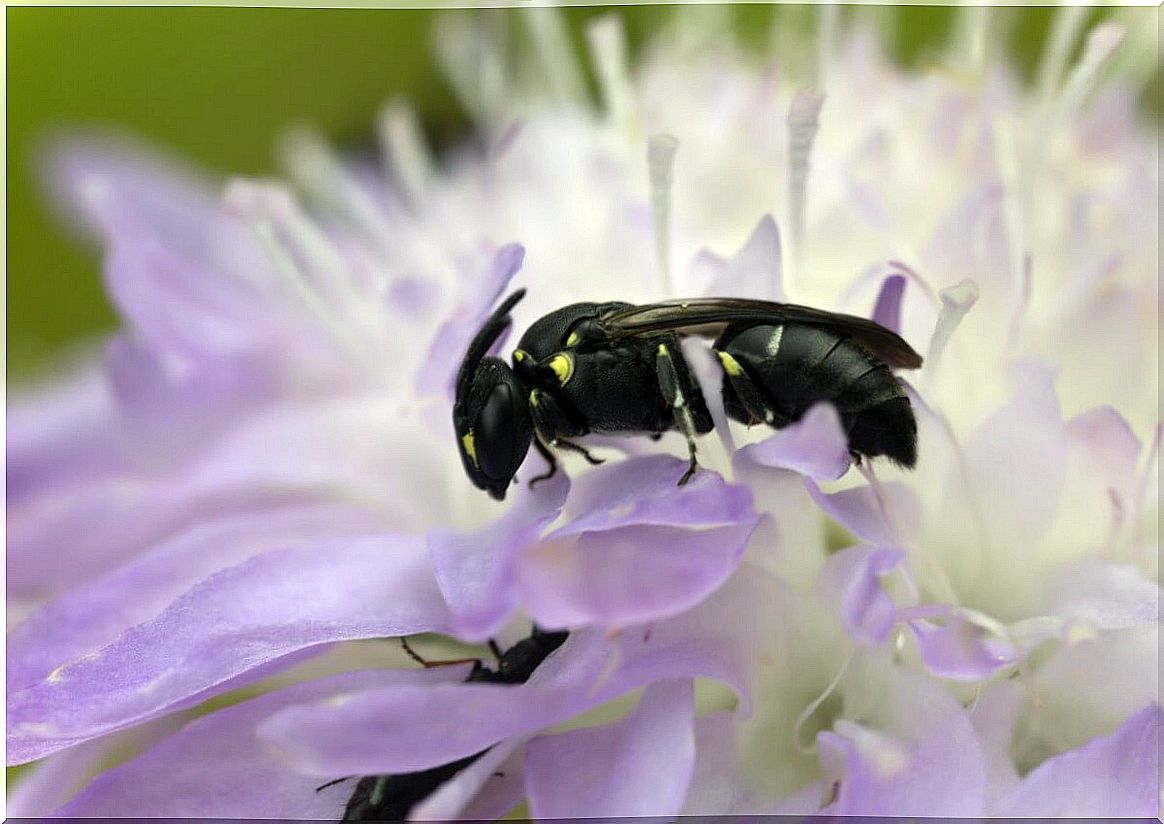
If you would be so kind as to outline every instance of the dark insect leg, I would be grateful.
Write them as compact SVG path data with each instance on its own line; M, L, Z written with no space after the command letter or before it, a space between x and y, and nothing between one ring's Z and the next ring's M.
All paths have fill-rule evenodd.
M488 641L488 646L495 657L499 662L503 655L503 654L498 644L494 639L490 638Z
M466 658L450 660L434 661L429 661L425 659L413 650L404 636L399 639L404 650L413 660L422 665L426 669L470 663L481 666L480 658ZM493 641L489 642L493 647Z
M544 445L539 437L534 439L534 445L540 455L546 460L549 465L548 471L533 478L528 482L531 488L537 483L553 477L557 471L557 462L552 452Z
M664 398L670 407L676 426L686 439L689 451L689 465L687 470L678 482L679 487L685 485L698 468L695 438L697 431L688 401L682 390L678 371L675 360L682 356L677 348L673 349L665 343L660 343L657 350L656 369L660 389Z
M315 788L315 792L317 793L325 789L351 779L355 776L348 776L346 777L341 777L325 783Z
M569 451L579 453L592 465L599 465L604 463L606 459L595 458L584 448L579 445L567 440L561 439L557 439L552 442L553 446Z
M759 389L737 361L729 353L717 350L717 354L723 367L725 375L740 402L749 415L757 421L778 428L788 423L765 399Z
M427 668L429 664L426 660L413 650L408 642L407 638L402 636L399 640L404 651L414 661Z

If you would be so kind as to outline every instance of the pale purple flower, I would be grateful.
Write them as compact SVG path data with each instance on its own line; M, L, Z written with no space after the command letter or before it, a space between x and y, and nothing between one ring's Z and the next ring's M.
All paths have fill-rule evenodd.
M1159 174L1151 136L1137 123L1124 86L1099 82L1123 35L1109 23L1090 35L1074 68L1051 52L1039 92L1026 91L1001 67L955 48L945 60L962 74L907 74L889 65L866 34L822 43L814 93L796 49L767 69L735 52L710 9L685 9L632 73L615 19L600 20L588 33L604 104L598 112L579 99L577 67L554 47L561 33L551 9L525 15L550 91L499 83L500 52L462 17L450 17L438 40L450 79L478 121L484 145L435 168L404 105L392 103L380 123L388 172L340 160L309 134L289 138L286 163L301 195L278 183L235 181L219 186L122 142L73 142L57 149L53 181L75 215L103 242L107 286L126 327L71 376L9 404L9 603L24 615L8 637L8 761L45 760L17 785L11 815L339 818L353 783L314 790L330 778L416 771L489 751L412 810L413 818L500 818L525 801L532 817L722 814L1145 816L1159 809L1157 374L1158 291L1152 262ZM927 359L908 379L920 430L917 470L851 465L837 413L823 404L780 433L725 424L713 360L698 340L684 345L720 427L700 442L701 472L680 488L682 440L596 440L606 466L566 462L567 473L530 489L542 462L531 456L505 508L478 494L461 471L449 419L452 378L469 339L502 294L527 285L515 329L568 302L729 293L867 314L902 333ZM520 638L531 620L572 634L522 685L464 683L467 666L417 670L384 639L437 632L469 643ZM1055 26L1069 42L1082 17L1064 9ZM98 775L109 752L138 754ZM982 17L967 13L969 44Z

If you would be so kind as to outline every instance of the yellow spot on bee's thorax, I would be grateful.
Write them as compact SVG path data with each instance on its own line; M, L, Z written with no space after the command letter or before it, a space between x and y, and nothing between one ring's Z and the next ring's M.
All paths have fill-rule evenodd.
M475 446L475 433L471 430L463 436L461 440L464 451L469 457L475 466L479 466Z
M572 375L574 366L573 358L567 354L559 353L552 358L549 365L556 375L560 385L565 385Z
M730 376L734 377L742 374L742 368L736 359L726 352L719 351L717 354L721 362L726 373Z
M579 334L575 331L570 333L566 340L565 345L568 347L574 346L578 342L579 338Z
M520 349L516 349L513 353L512 357L515 362L521 362L525 359L526 355L524 351Z

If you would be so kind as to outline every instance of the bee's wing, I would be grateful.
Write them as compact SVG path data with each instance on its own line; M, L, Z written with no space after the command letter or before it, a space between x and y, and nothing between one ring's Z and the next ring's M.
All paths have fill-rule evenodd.
M713 336L732 324L770 324L797 323L828 328L852 338L891 367L912 369L920 367L923 359L896 333L870 320L856 316L829 312L804 306L738 298L697 298L685 300L674 300L613 310L599 319L602 329L612 338L639 336L664 331Z

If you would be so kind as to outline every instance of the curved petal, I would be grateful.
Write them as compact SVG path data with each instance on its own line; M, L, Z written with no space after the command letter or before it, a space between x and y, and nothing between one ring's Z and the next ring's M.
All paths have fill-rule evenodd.
M37 758L75 742L149 719L255 668L311 646L341 640L447 630L449 617L432 575L422 539L388 534L265 553L215 574L182 595L155 618L127 630L111 645L60 667L43 680L8 695L8 756L15 764Z
M728 261L705 252L698 257L708 271L706 285L696 284L696 290L703 294L745 297L775 301L785 301L782 274L781 241L779 230L771 215L765 215L756 226L742 247Z
M213 573L266 551L316 542L345 534L367 534L378 519L364 512L335 504L278 507L214 520L197 525L138 558L93 581L72 590L29 616L11 631L7 639L7 689L21 690L46 677L60 665L94 652L111 643L126 629L154 618L182 594Z
M523 486L516 503L484 529L473 532L457 532L441 529L430 531L427 540L437 582L453 616L452 630L458 637L475 642L484 641L500 630L513 614L520 600L514 564L521 551L537 541L543 530L558 517L571 485L563 472L532 489Z
M755 522L738 526L700 530L638 525L580 535L576 540L548 539L526 553L517 572L527 608L536 621L547 626L578 626L592 624L616 626L661 619L692 607L718 588L733 573L755 526Z
M811 478L805 478L804 483L813 499L823 511L860 539L875 546L900 546L919 529L922 517L922 505L913 490L899 482L880 483L877 491L867 485L830 493L823 492Z
M254 732L264 719L284 708L350 690L392 684L432 684L454 677L456 673L439 670L365 671L299 684L219 711L192 722L177 733L128 762L102 774L72 800L52 814L59 817L256 818L338 820L353 786L348 781L316 792L319 780L292 771L267 749Z
M847 440L835 407L827 403L820 403L813 406L801 420L778 431L763 441L743 447L739 452L742 456L760 465L793 470L817 481L835 480L845 474L851 463Z
M735 576L726 586L697 608L653 626L649 631L629 630L615 636L593 629L572 632L565 644L542 663L524 685L453 684L424 688L398 687L352 693L339 699L290 709L267 720L259 733L297 769L321 776L407 772L457 760L510 737L526 735L569 718L631 690L660 681L697 677L715 678L725 682L740 696L742 712L749 711L749 674L769 630L764 621L755 619L772 594L770 583L762 573Z
M822 810L823 815L853 815L975 817L984 812L986 783L983 756L967 713L949 693L934 681L903 671L886 660L864 657L847 673L845 687L845 719L836 724L833 732L818 733L817 744L826 777L835 782L835 799Z
M511 279L520 270L524 257L524 247L516 243L509 243L495 252L483 276L469 288L469 293L450 319L440 327L429 346L415 379L417 394L427 395L444 391L452 401L455 380L461 359L480 326L493 310L495 304Z
M633 713L612 724L535 738L527 745L525 769L531 816L538 819L677 815L683 803L695 760L693 687L690 681L671 681L648 686Z
M676 484L688 467L686 461L667 455L648 455L629 459L585 473L575 480L565 507L566 524L551 534L550 539L635 525L652 525L702 528L743 523L755 518L750 492L745 487L728 484L719 474L705 470L698 471L684 487Z
M901 324L901 304L906 280L903 274L892 274L885 278L878 293L871 320L895 332L900 332Z
M1161 765L1159 745L1161 723L1164 719L1159 705L1152 704L1129 717L1113 735L1096 738L1079 747L1049 759L1026 776L1013 793L999 804L992 814L1005 817L1074 818L1153 817L1159 814Z
M525 739L518 737L500 742L413 808L409 814L410 821L447 821L458 819L477 821L499 820L514 809L525 798L523 768Z
M897 620L896 605L882 587L880 578L890 573L904 562L904 554L900 549L878 548L863 545L842 550L829 558L821 574L818 588L827 599L836 604L846 633L860 644L877 645L886 640Z
M433 441L421 414L389 399L356 396L266 409L235 423L224 436L204 445L195 458L175 467L136 467L133 471L107 475L80 486L57 489L16 505L9 501L7 549L10 591L49 592L88 580L126 558L198 521L290 502L306 497L354 501L382 514L385 523L399 529L422 529L441 516L456 458L445 450L434 454Z
M974 681L982 680L1018 660L1019 654L1010 644L987 638L984 630L952 609L947 611L941 624L925 619L908 620L907 624L913 633L919 648L923 665L934 675L952 679Z

